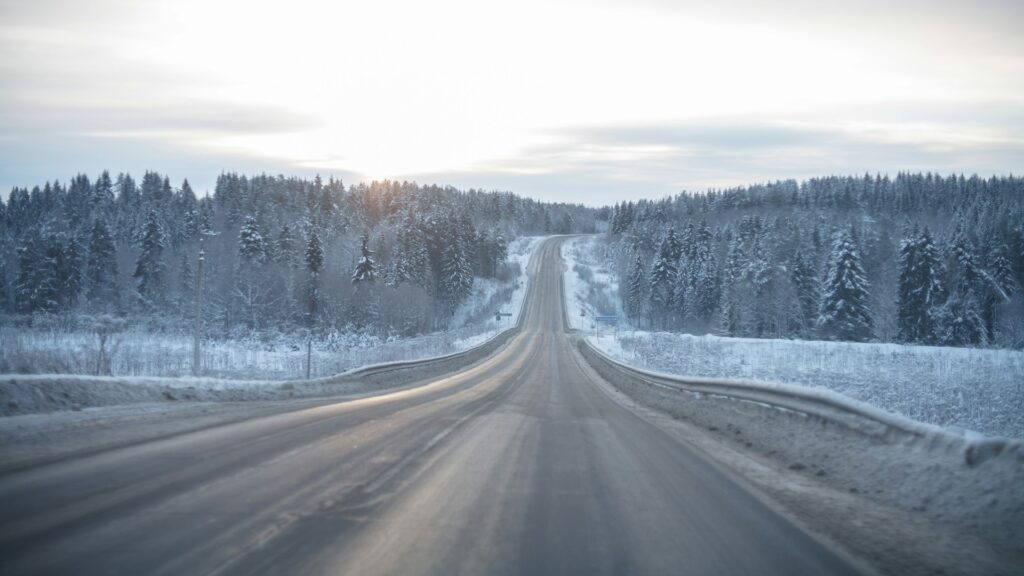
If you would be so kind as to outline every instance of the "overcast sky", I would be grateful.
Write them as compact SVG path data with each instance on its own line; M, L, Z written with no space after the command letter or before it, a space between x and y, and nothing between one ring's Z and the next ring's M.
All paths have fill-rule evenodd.
M796 1L516 0L219 1L215 0L0 0L0 190L68 179L78 172L158 170L178 184L186 176L201 193L224 171L335 175L349 182L385 178L513 191L546 199L593 204L790 177L905 170L994 174L1024 174L1024 3L1018 0Z

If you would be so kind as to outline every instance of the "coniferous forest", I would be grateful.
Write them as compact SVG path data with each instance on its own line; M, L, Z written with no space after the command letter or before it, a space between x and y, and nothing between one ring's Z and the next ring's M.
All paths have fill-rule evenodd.
M469 295L475 279L510 277L506 259L508 242L519 236L594 231L594 210L575 205L544 203L503 192L461 191L450 188L389 181L347 186L337 180L287 178L282 176L221 174L212 193L199 196L186 180L176 187L167 176L147 171L137 183L131 175L102 173L95 179L80 174L66 184L55 182L31 189L15 188L0 208L0 308L10 322L28 326L40 318L114 317L149 329L171 330L189 326L196 311L198 273L202 265L202 310L206 334L228 337L268 330L287 332L298 329L356 331L405 337L446 328L456 307Z
M138 183L129 175L103 173L94 180L85 175L31 189L15 188L0 209L0 308L9 322L28 326L40 318L111 315L157 331L184 328L194 319L198 268L202 265L203 320L209 335L235 336L270 330L318 329L409 336L446 328L456 307L469 295L475 279L510 276L505 262L508 242L521 235L607 231L613 263L621 282L622 309L634 325L645 328L740 337L825 339L965 346L1024 347L1024 180L1015 177L989 178L919 174L822 178L682 194L661 200L643 200L597 209L576 205L544 203L510 194L384 181L346 187L341 181L221 174L212 193L198 196L185 179L178 188L165 176L148 171Z
M609 233L611 260L621 282L622 307L633 325L644 328L739 337L821 339L963 346L1023 347L1024 339L1024 179L1017 177L982 178L901 173L894 177L878 176L817 178L802 182L790 181L618 204L611 211Z

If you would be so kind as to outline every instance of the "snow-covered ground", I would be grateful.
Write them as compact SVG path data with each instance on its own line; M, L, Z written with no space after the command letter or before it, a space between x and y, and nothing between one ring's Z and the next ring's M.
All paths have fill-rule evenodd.
M617 316L621 322L624 317L618 292L618 283L609 266L604 262L599 253L605 245L592 236L585 236L563 243L562 248L562 256L567 265L564 275L568 320L572 328L600 332L610 332L614 325L596 322L595 318L599 316Z
M1024 352L1012 350L977 349L886 344L733 338L615 329L585 320L580 322L582 309L591 318L596 301L618 302L617 283L600 263L601 241L588 236L565 244L562 251L568 267L565 278L570 317L593 344L613 357L634 365L676 375L749 379L827 388L912 419L951 428L971 430L988 435L1024 438Z
M387 338L355 333L333 333L313 344L312 376L319 377L341 373L364 365L425 358L453 353L475 346L516 323L525 293L527 281L526 265L541 236L515 239L509 246L509 262L517 264L520 272L517 278L503 283L489 278L475 282L472 295L456 312L451 330L409 338ZM4 326L0 328L0 374L96 374L98 355L98 338L89 332L70 332L57 329L43 330ZM212 379L258 380L262 381L293 379L305 375L305 340L297 334L255 335L249 339L209 340L202 342L203 374ZM114 335L108 344L111 372L115 376L179 377L191 375L192 337L186 333L155 333L134 329ZM513 312L513 317L495 321L494 310Z

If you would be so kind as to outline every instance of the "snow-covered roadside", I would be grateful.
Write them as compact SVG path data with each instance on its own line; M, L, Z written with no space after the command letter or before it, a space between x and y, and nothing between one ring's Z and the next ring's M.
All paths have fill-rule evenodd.
M481 331L478 336L490 337L517 324L525 296L528 282L528 263L536 248L546 237L542 236L518 237L509 243L507 263L519 270L518 276L510 285L498 282L492 279L477 279L474 285L474 294L454 313L453 325L464 325L474 318L484 314L486 330ZM499 310L504 313L511 313L512 317L503 317L499 323L494 320L494 313ZM505 298L500 297L507 294Z
M735 478L767 497L766 502L820 535L889 574L907 575L946 574L1018 574L1022 545L1018 536L1024 521L1024 493L1018 488L1024 475L1024 454L1014 450L975 466L968 465L961 451L868 436L795 413L709 395L693 395L613 378L596 377L592 380L617 402L706 454L710 464L725 468Z
M480 306L487 313L478 330L445 334L447 346L414 346L424 339L408 339L404 348L408 353L399 357L370 354L348 354L349 364L328 364L336 369L327 375L307 381L286 381L264 378L256 379L126 376L102 377L79 375L0 375L0 417L118 405L167 402L225 402L303 398L344 395L382 389L381 385L364 383L358 375L349 378L343 376L366 367L396 361L421 360L449 355L479 346L516 324L528 284L526 264L542 237L515 240L509 247L509 259L519 264L520 275L508 290L482 285L460 312L468 317L481 317ZM513 316L498 323L493 316L495 309L512 311ZM301 365L297 365L290 375L301 373ZM268 371L270 377L278 376L278 372ZM314 374L324 372L322 365Z
M610 268L603 263L596 253L602 246L594 236L580 236L562 244L561 255L566 265L563 276L564 281L568 319L571 328L606 333L614 330L614 325L597 323L596 316L618 316L620 320L624 317L618 293L618 283Z
M613 358L640 367L676 375L770 381L829 389L911 419L941 426L957 431L970 430L989 435L1024 438L1024 351L977 349L888 344L732 338L615 329L587 324L581 327L590 342ZM567 262L566 285L570 316L578 321L581 308L590 314L594 293L618 303L617 282L608 276L595 252L602 244L591 237L565 243L562 253ZM582 277L579 270L593 269L592 280Z
M508 261L514 271L518 264L519 276L505 280L478 279L469 298L457 310L449 330L409 338L387 337L355 333L331 333L313 342L312 375L318 377L333 375L367 364L412 360L449 354L470 348L515 324L515 317L496 322L493 315L496 310L518 312L525 294L527 281L526 264L542 237L523 237L510 242ZM60 326L33 328L0 325L0 374L94 374L98 357L98 339L93 333L68 330ZM305 374L305 339L299 334L259 334L245 339L217 339L204 341L201 359L205 375L212 378L246 381L257 380L290 380ZM154 332L136 328L112 336L107 346L109 365L114 376L153 377L183 377L192 374L192 336L188 333Z

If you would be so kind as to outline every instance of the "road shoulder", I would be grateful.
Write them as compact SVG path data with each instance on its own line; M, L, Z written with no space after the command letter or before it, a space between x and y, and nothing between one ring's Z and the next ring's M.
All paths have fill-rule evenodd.
M855 559L857 565L875 567L883 574L1018 574L1021 558L1014 552L1007 553L973 531L954 524L937 521L928 515L910 512L868 492L849 488L841 479L830 475L812 462L794 464L771 450L763 451L756 438L744 437L727 420L714 426L687 420L651 402L628 395L601 377L576 352L578 363L594 384L612 400L705 456L706 460L746 487L766 504L836 549ZM878 494L891 486L878 487Z

